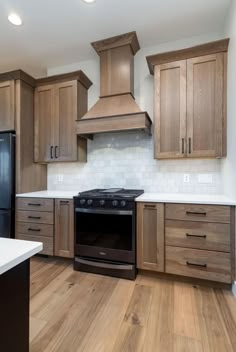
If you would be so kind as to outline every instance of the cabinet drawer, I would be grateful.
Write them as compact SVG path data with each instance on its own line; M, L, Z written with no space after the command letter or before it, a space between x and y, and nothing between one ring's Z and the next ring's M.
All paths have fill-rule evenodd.
M165 218L170 219L196 221L214 222L223 223L230 223L230 207L228 206L201 205L185 204L166 204L166 209L165 207L166 212Z
M210 251L194 249L190 249L177 247L166 246L166 272L168 273L185 276L216 281L220 282L231 283L231 260L230 253L226 253Z
M224 224L201 222L184 221L170 220L166 220L165 224L166 238L166 244L172 246L193 248L200 249L215 250L217 251L230 252L230 224Z
M21 222L39 223L50 224L54 224L54 213L52 212L46 212L32 211L28 211L18 210L16 214L17 214L16 219Z
M19 239L29 241L43 242L43 250L39 253L41 254L53 256L54 253L53 250L54 245L52 237L48 237L33 235L29 235L18 233L16 233L16 238Z
M18 233L32 235L40 236L53 237L54 233L54 226L52 225L45 224L31 223L17 222L16 225L16 232Z
M53 211L54 209L54 201L53 199L35 198L17 198L16 201L16 208L19 210L26 210L45 211Z

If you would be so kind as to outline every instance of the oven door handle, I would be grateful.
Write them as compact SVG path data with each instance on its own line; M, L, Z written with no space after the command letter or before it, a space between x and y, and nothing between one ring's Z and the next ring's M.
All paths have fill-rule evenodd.
M120 210L102 209L89 209L79 208L75 208L75 212L80 213L96 214L100 214L117 215L133 215L133 211L131 210Z

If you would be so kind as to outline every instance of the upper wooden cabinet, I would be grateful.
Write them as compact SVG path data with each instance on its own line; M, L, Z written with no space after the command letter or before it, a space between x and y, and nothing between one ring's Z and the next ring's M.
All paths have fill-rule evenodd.
M147 58L151 73L154 73L155 90L154 91L154 115L155 158L160 159L175 158L196 157L200 158L209 157L217 158L226 156L226 78L227 56L228 39L174 52L159 54Z
M35 161L44 163L70 161L86 161L87 147L87 143L85 139L77 137L76 132L76 121L87 112L87 91L91 83L86 76L80 72L72 74L57 76L39 80L35 93Z
M10 80L8 81L0 82L0 131L4 131L13 130L15 129L15 82L14 80Z

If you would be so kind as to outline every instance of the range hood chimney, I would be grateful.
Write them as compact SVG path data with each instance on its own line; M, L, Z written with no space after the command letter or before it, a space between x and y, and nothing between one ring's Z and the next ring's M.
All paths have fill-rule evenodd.
M77 122L77 134L89 137L94 134L99 133L119 131L142 130L150 132L152 122L147 112L143 112L136 103L134 97L134 56L140 48L136 32L132 32L92 43L92 45L100 57L100 98L96 104Z

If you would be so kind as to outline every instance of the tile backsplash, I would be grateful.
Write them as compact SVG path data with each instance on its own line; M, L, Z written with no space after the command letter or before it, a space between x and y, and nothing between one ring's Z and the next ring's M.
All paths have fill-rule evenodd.
M212 194L218 194L222 193L221 167L221 160L214 159L162 160L155 160L153 157L153 138L147 135L143 132L125 132L121 133L112 133L95 135L94 140L88 142L88 163L61 163L48 165L48 190L76 190L80 191L95 188L121 187L128 188L138 188L143 189L147 192L181 193ZM188 180L189 174L189 182L184 182L184 178Z

